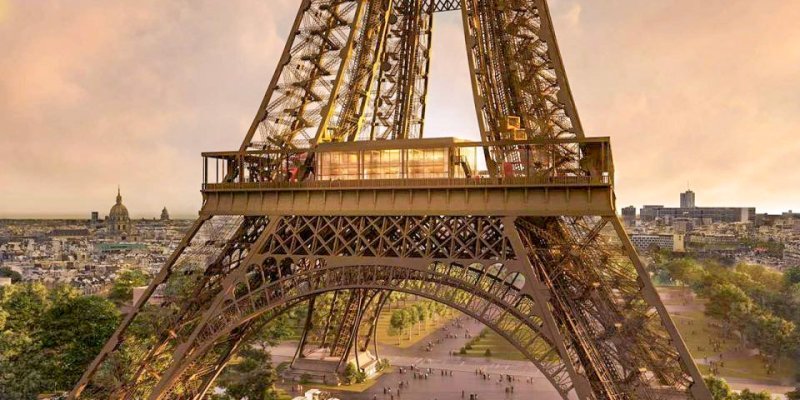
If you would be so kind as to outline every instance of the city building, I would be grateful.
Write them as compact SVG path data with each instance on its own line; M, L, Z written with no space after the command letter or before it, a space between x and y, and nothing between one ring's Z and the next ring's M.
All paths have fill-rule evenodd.
M168 211L166 207L164 207L161 212L160 219L162 221L169 221L170 219L170 217Z
M800 266L800 243L796 242L792 243L786 244L783 250L783 259L788 267L796 266Z
M91 221L91 226L94 227L98 225L99 223L99 212L97 211L92 211L91 214L90 223Z
M663 207L656 210L656 217L663 218L669 218L673 220L679 218L686 218L701 219L708 218L713 222L721 222L734 223L738 222L745 223L754 221L756 212L754 207L708 207L678 208Z
M677 220L697 219L704 224L719 222L734 223L754 223L756 219L756 211L755 207L697 207L695 201L695 192L688 190L680 194L680 207L666 207L662 205L645 205L640 210L640 219L647 222L659 219L667 223L671 223Z
M685 235L681 234L632 234L630 237L633 244L639 251L647 251L656 248L664 250L670 250L674 252L685 252Z
M142 220L135 225L135 233L124 237L106 234L108 229L103 223L94 227L89 219L61 220L0 220L0 263L20 274L23 282L40 282L46 285L68 284L87 295L99 293L107 289L120 269L139 269L149 274L157 272L176 248L193 221L188 220L174 220L167 224L158 220Z
M683 208L695 208L695 194L692 190L687 190L687 191L680 194L680 207Z
M692 231L694 227L694 220L690 218L675 218L672 223L673 230L677 233L688 233Z
M107 222L110 234L124 236L131 233L131 222L128 210L122 203L122 198L119 187L115 205L110 210Z
M623 222L629 226L635 225L636 214L636 210L635 206L630 206L622 208L621 213Z
M641 220L646 221L654 221L658 216L658 211L664 208L664 205L644 205L640 210L640 216Z

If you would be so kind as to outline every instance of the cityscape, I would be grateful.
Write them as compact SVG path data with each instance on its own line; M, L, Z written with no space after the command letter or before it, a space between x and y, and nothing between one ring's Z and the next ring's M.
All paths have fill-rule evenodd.
M625 1L605 5L579 0L241 0L231 2L78 4L0 0L0 46L9 56L0 61L0 236L0 400L150 399L233 400L607 400L800 400L800 215L794 185L798 148L785 140L800 124L786 88L795 84L785 66L800 50L792 39L772 46L749 42L746 28L719 16L720 8L751 17L755 30L793 38L800 5L776 4L770 13L751 2L662 4ZM746 42L764 61L729 68L733 42ZM749 98L724 89L735 79Z

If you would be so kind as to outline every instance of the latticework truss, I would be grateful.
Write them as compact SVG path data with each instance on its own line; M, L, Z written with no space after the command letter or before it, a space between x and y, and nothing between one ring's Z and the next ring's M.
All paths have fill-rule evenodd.
M203 399L229 360L265 324L296 306L308 309L297 358L318 350L342 364L353 352L365 352L373 345L379 313L391 291L405 292L443 303L482 322L516 347L565 399L710 399L710 393L615 214L611 155L606 142L586 140L570 93L546 0L302 0L273 78L239 152L227 156L220 184L204 186L204 205L198 221L72 391L71 397L106 399ZM361 151L348 154L358 169L364 166L364 142L418 143L423 134L435 12L461 11L476 112L488 176L465 173L432 180L369 179L359 175L354 182L318 181L315 160L323 144L336 141ZM147 301L158 290L166 301L156 306ZM447 165L466 165L454 157Z

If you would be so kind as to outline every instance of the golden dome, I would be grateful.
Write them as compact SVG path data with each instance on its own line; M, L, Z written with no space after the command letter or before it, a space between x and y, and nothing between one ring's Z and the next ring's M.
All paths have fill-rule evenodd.
M129 213L126 207L122 203L122 196L118 187L118 192L115 205L110 209L109 214L109 218L113 220L125 220L129 219Z

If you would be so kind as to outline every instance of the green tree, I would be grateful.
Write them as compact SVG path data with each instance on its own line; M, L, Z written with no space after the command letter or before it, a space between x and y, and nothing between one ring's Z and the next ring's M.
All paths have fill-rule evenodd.
M124 303L132 300L133 294L133 288L147 285L149 278L142 270L121 270L117 275L117 277L111 289L110 288L109 298L118 303Z
M254 340L254 344L259 346L262 350L267 351L268 346L269 347L275 346L281 342L290 338L295 334L295 332L290 322L290 316L286 313L284 313L275 318L263 327L256 335Z
M419 323L419 325L423 325L426 329L427 327L427 322L429 315L428 309L422 304L415 304L414 307L416 309Z
M392 312L389 323L390 323L390 334L398 336L398 345L402 339L402 335L408 323L408 314L404 310L400 309Z
M350 362L346 365L344 373L345 384L352 384L356 382L357 378L357 373L358 373L356 365L352 362Z
M20 274L9 267L3 266L5 267L0 267L0 277L10 277L12 283L16 283L21 282L22 278L21 274Z
M782 356L784 356L796 349L797 344L795 340L795 325L791 322L776 316L770 313L763 313L752 318L747 330L749 336L768 358L770 370L773 364L778 362Z
M0 308L0 332L1 334L4 330L8 314L1 306Z
M705 313L710 316L724 321L728 323L735 322L739 324L752 309L753 305L748 295L738 287L732 284L726 283L727 284L716 285L712 286L708 297L709 301L706 307Z
M407 313L408 327L409 325L408 333L408 337L410 341L412 332L410 328L417 324L419 320L419 316L416 309L412 306L407 308L402 311L406 313Z
M683 258L670 261L665 264L664 267L670 274L672 278L691 286L696 286L702 281L706 274L702 265L694 259Z
M787 269L784 273L784 281L786 286L791 286L796 284L800 284L800 266L794 266Z
M244 347L240 352L237 359L224 371L218 382L219 386L225 389L225 393L228 398L239 400L243 399L254 400L275 400L279 398L274 386L276 375L271 365L270 353L254 347Z
M6 323L7 328L18 333L29 332L33 332L38 322L48 306L47 289L40 283L28 283L7 287L3 290L0 299L3 308L8 314Z
M0 360L0 398L13 400L35 398L39 393L67 390L72 386L89 363L99 351L117 325L119 313L110 301L95 297L79 297L74 289L67 287L59 287L48 291L42 284L29 283L15 285L6 288L0 292Z
M753 392L748 389L744 389L743 391L734 397L734 399L739 400L771 400L771 395L767 392L763 391L759 392Z
M67 285L59 285L54 288L49 290L47 296L48 301L52 306L56 306L68 302L73 301L81 296L81 292L77 289L71 286Z
M41 324L42 331L40 336L42 351L52 355L48 361L53 367L53 383L58 388L69 388L78 380L86 367L100 351L119 323L120 314L114 304L108 300L94 296L69 298L61 303L54 304L43 317Z
M711 393L714 400L731 400L731 389L727 382L723 379L715 376L706 376L704 380Z

